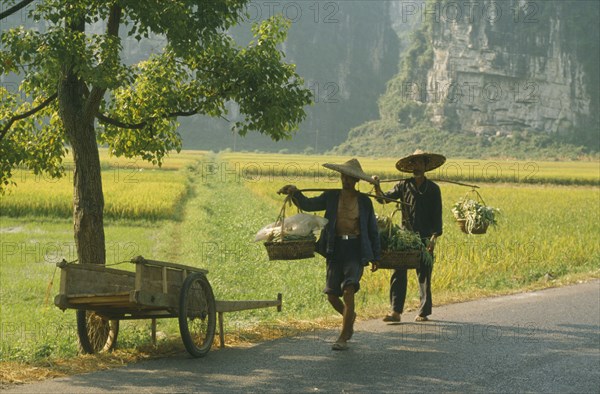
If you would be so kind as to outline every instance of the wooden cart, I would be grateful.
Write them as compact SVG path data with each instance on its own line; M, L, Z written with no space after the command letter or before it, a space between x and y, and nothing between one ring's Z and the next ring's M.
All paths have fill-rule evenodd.
M155 318L178 318L182 340L188 352L195 357L202 357L209 351L212 345L216 328L216 318L218 314L220 345L224 347L223 313L274 306L281 312L282 298L280 293L276 300L248 301L216 301L210 284L206 276L208 271L193 267L161 261L147 260L139 256L130 261L136 265L135 273L94 264L69 264L64 261L57 264L61 271L60 293L55 298L55 305L64 310L69 308L77 310L77 330L81 346L84 352L91 353L110 350L116 345L120 320L145 319L153 319L153 340L155 336Z

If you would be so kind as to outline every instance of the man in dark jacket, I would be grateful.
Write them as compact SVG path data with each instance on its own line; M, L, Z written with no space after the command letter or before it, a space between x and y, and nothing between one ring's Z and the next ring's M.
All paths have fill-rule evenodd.
M425 172L430 171L442 165L446 160L444 156L417 150L413 154L399 160L395 167L402 172L411 172L413 177L403 180L395 185L391 191L383 193L377 181L375 188L377 195L401 201L402 211L402 227L411 231L418 232L423 242L427 244L427 249L433 256L436 240L442 233L442 209L441 194L439 186L424 176ZM387 322L399 322L403 311L407 289L407 269L396 269L391 277L390 294L391 311L383 320ZM432 312L431 282L432 266L421 266L417 271L419 285L420 305L415 321L427 321L429 316ZM385 199L377 199L381 203L385 203Z
M333 350L347 350L347 341L353 336L353 327L356 316L354 302L354 295L359 289L364 267L371 262L377 262L380 258L380 242L376 219L372 203L369 197L357 191L354 187L360 178L372 182L372 178L363 172L358 160L354 159L342 164L324 164L325 167L341 172L342 189L327 191L314 198L305 197L294 185L285 185L279 193L292 194L294 203L301 209L307 211L316 211L325 210L325 217L328 221L317 244L317 252L326 257L327 268L325 293L334 309L343 316L343 326L339 339L332 345Z

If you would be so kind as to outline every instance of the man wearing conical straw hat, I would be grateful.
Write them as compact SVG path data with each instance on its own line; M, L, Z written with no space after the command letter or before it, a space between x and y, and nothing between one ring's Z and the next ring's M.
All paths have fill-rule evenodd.
M443 155L429 153L417 149L413 154L400 159L396 164L396 168L402 172L412 173L413 177L403 180L396 184L392 190L386 193L382 192L378 182L375 184L376 195L400 200L402 208L402 227L409 230L418 232L422 240L427 246L428 251L433 255L436 240L442 233L442 209L441 194L439 186L425 177L425 172L430 171L443 165L446 159ZM404 308L407 289L407 269L396 269L391 277L390 288L390 294L391 312L382 319L387 322L399 322ZM428 317L432 312L431 277L432 271L432 266L421 266L417 271L419 285L420 305L415 321L428 321ZM382 199L377 199L381 204L386 202Z
M293 185L286 185L278 192L293 195L293 201L301 209L307 211L316 211L325 210L325 218L329 219L317 243L317 252L326 257L326 285L324 291L328 295L328 300L335 310L343 316L343 326L339 337L332 347L333 350L344 350L348 348L347 342L352 337L356 316L354 304L355 294L359 289L364 266L380 261L380 241L375 214L370 198L354 189L356 184L360 179L373 183L373 178L364 173L357 159L352 159L342 164L323 163L325 167L341 173L342 189L327 190L317 197L307 198Z

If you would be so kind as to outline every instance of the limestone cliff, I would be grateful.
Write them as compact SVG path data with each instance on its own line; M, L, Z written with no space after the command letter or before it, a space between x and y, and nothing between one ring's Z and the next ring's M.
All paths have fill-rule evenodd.
M440 126L446 124L452 129L488 134L497 133L509 134L517 130L529 130L553 133L568 133L585 126L592 115L592 107L598 103L598 86L592 86L594 76L587 73L598 72L597 58L588 58L594 54L578 51L578 40L598 39L597 18L588 18L598 11L598 2L579 1L575 2L557 1L537 2L483 0L467 9L452 7L459 3L441 2L436 3L440 17L437 23L432 23L433 65L427 75L426 98L433 110L433 122ZM577 36L577 25L587 20L595 23L587 24L587 31L582 30L583 36ZM586 63L595 63L586 69Z
M426 62L421 62L427 69L416 69L418 65L410 64L404 74L391 83L381 108L382 119L397 119L399 109L411 101L427 104L432 124L450 131L463 131L486 134L507 134L523 130L553 133L569 133L598 122L598 15L599 3L595 1L561 1L483 0L476 2L435 1L424 5L420 11L428 20L419 54Z

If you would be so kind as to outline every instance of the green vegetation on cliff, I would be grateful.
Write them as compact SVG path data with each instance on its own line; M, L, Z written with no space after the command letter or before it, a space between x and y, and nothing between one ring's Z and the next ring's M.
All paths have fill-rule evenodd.
M330 152L338 155L351 155L397 157L412 153L416 148L440 152L449 157L459 158L498 158L524 160L540 159L553 160L574 160L587 159L594 160L599 158L597 150L544 134L528 132L516 132L509 136L489 136L466 133L453 133L430 126L422 124L406 128L397 124L380 120L367 123L350 131L348 140Z

